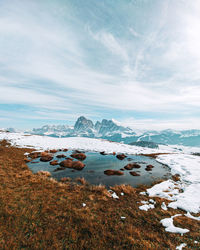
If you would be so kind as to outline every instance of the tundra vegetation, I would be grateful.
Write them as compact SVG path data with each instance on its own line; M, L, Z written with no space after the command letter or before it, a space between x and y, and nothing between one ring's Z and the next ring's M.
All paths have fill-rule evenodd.
M0 249L174 249L183 242L186 243L188 248L198 249L200 245L194 241L200 242L200 235L199 230L200 222L191 219L184 216L174 218L174 225L191 230L182 236L179 234L167 233L160 222L164 218L170 217L178 213L184 214L184 211L171 209L165 210L161 209L161 205L163 200L167 205L168 201L160 198L153 198L156 202L155 209L150 209L148 212L140 210L141 200L148 201L149 197L140 195L140 192L145 190L146 186L141 186L136 188L126 185L115 186L111 189L118 195L119 199L114 199L108 190L103 186L96 186L90 185L83 179L79 178L76 182L72 182L69 178L65 178L60 182L55 180L45 171L33 174L26 165L24 153L31 152L31 149L13 147L6 141L0 141Z

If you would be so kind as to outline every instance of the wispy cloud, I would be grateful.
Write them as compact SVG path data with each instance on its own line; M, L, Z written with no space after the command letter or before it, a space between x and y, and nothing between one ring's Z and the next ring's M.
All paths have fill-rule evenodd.
M200 59L199 45L200 39L199 31L200 19L199 15L200 7L199 1L194 1L188 4L187 1L173 2L169 0L152 3L144 2L140 4L136 1L132 2L120 1L113 5L113 9L105 2L98 2L85 5L81 2L38 1L13 0L0 2L0 92L3 93L0 98L0 104L6 104L27 105L27 109L33 107L31 116L35 119L56 119L61 120L64 112L67 119L73 119L79 114L85 114L91 117L104 117L105 110L112 117L114 113L116 119L120 118L122 112L134 117L136 112L141 112L144 117L146 112L154 113L154 119L161 112L165 113L167 121L173 113L177 113L183 119L190 114L190 119L196 119L200 105L199 99ZM176 122L168 124L174 127ZM11 109L8 114L12 114Z

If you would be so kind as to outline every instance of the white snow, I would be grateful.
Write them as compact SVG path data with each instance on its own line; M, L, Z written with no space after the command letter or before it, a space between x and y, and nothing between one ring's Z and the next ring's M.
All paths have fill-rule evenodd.
M176 214L178 215L175 215L169 218L162 219L161 222L164 227L165 227L165 231L174 233L178 233L183 234L189 232L189 230L187 229L185 229L174 226L173 222L173 218L178 217L176 216L181 216L181 214Z
M188 213L184 215L187 217L198 221L200 221L200 216L196 217L190 214L190 212L186 212Z
M166 211L167 210L168 210L166 205L164 201L163 203L162 201L161 208Z
M176 247L177 250L182 250L182 248L187 246L187 244L185 243L183 243Z
M119 197L113 190L109 190L107 191L111 193L111 197L115 199L119 199Z
M32 135L21 133L12 133L0 132L0 140L5 139L10 141L12 145L15 145L21 147L29 147L34 148L38 150L59 149L66 148L72 149L76 149L90 151L95 151L99 152L103 151L107 153L111 153L115 152L117 153L138 154L162 153L162 149L156 149L144 148L132 145L125 144L121 143L106 141L108 140L90 138L82 137L76 137L58 138L50 137L46 136ZM175 152L174 149L169 148L168 151L166 147L165 152Z
M122 218L123 220L127 218L123 216L121 216L121 220Z
M150 199L149 202L153 204L157 204L155 203L157 202L152 199Z
M156 207L152 204L144 204L146 205L139 206L139 207L140 210L149 211L147 210L152 209Z
M158 161L169 166L171 169L172 174L180 174L182 180L187 182L196 183L200 183L200 178L199 180L200 172L200 157L192 155L180 153L178 155L177 153L175 154L160 155L157 157L157 161Z
M192 219L199 220L199 217L192 216L190 213L200 213L200 197L199 193L200 187L200 157L190 154L196 152L200 152L200 148L196 148L173 145L172 146L160 145L158 149L145 148L121 143L112 142L100 139L96 139L80 137L56 138L46 136L32 135L21 133L14 133L0 132L0 140L5 139L10 141L12 145L20 147L30 147L37 150L60 149L65 148L72 149L76 149L88 151L93 151L111 153L141 154L162 153L168 153L170 154L160 155L156 158L158 162L168 165L172 174L180 174L180 181L176 182L171 180L168 180L156 185L151 188L146 190L146 192L141 192L142 195L149 195L149 197L154 197L156 196L167 199L171 201L167 206L174 209L179 208L187 212L186 216ZM189 231L186 229L178 228L173 226L173 217L161 220L162 224L166 227L166 231L183 233ZM146 203L139 207L142 210L147 211L150 209L154 208L154 205ZM119 199L116 193L112 191L110 196L115 199ZM161 207L165 210L167 208L164 202Z
M179 188L181 187L180 184L178 184L171 180L167 180L167 181L162 182L153 186L152 188L148 189L147 188L147 193L150 197L154 197L156 196L170 200L175 200L176 195L180 194L179 193L178 187Z

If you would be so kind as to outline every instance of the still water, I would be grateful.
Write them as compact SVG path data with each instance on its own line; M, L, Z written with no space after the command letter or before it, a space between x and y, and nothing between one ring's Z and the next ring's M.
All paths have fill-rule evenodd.
M67 168L63 170L55 172L53 171L60 166L51 166L49 162L43 162L39 161L39 158L34 160L28 164L29 168L35 173L41 170L48 171L52 174L52 177L58 180L64 177L70 177L71 179L75 179L79 177L84 177L87 182L97 185L101 184L107 187L115 185L124 184L129 184L134 187L135 187L141 184L150 185L156 180L165 179L170 177L170 171L168 167L158 162L154 159L145 156L133 155L129 155L123 160L119 160L113 155L102 155L98 152L85 152L87 158L82 162L86 165L83 170L80 171ZM139 164L142 168L130 170L136 172L140 174L140 176L134 176L130 175L129 170L123 170L124 175L120 176L108 176L104 174L104 171L110 169L119 170L129 163L132 163L135 162ZM54 160L58 160L58 163L66 159L64 158L59 159L55 156L62 153L68 157L74 152L70 151L64 152L60 151L54 154ZM150 171L146 171L145 167L150 164L155 167Z

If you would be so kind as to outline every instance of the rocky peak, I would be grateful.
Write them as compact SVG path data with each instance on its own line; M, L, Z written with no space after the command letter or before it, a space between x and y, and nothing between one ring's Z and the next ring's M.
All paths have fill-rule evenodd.
M94 125L92 121L88 119L87 120L84 116L80 116L77 120L74 126L74 130L77 131L87 131L89 129L93 129L94 127Z

